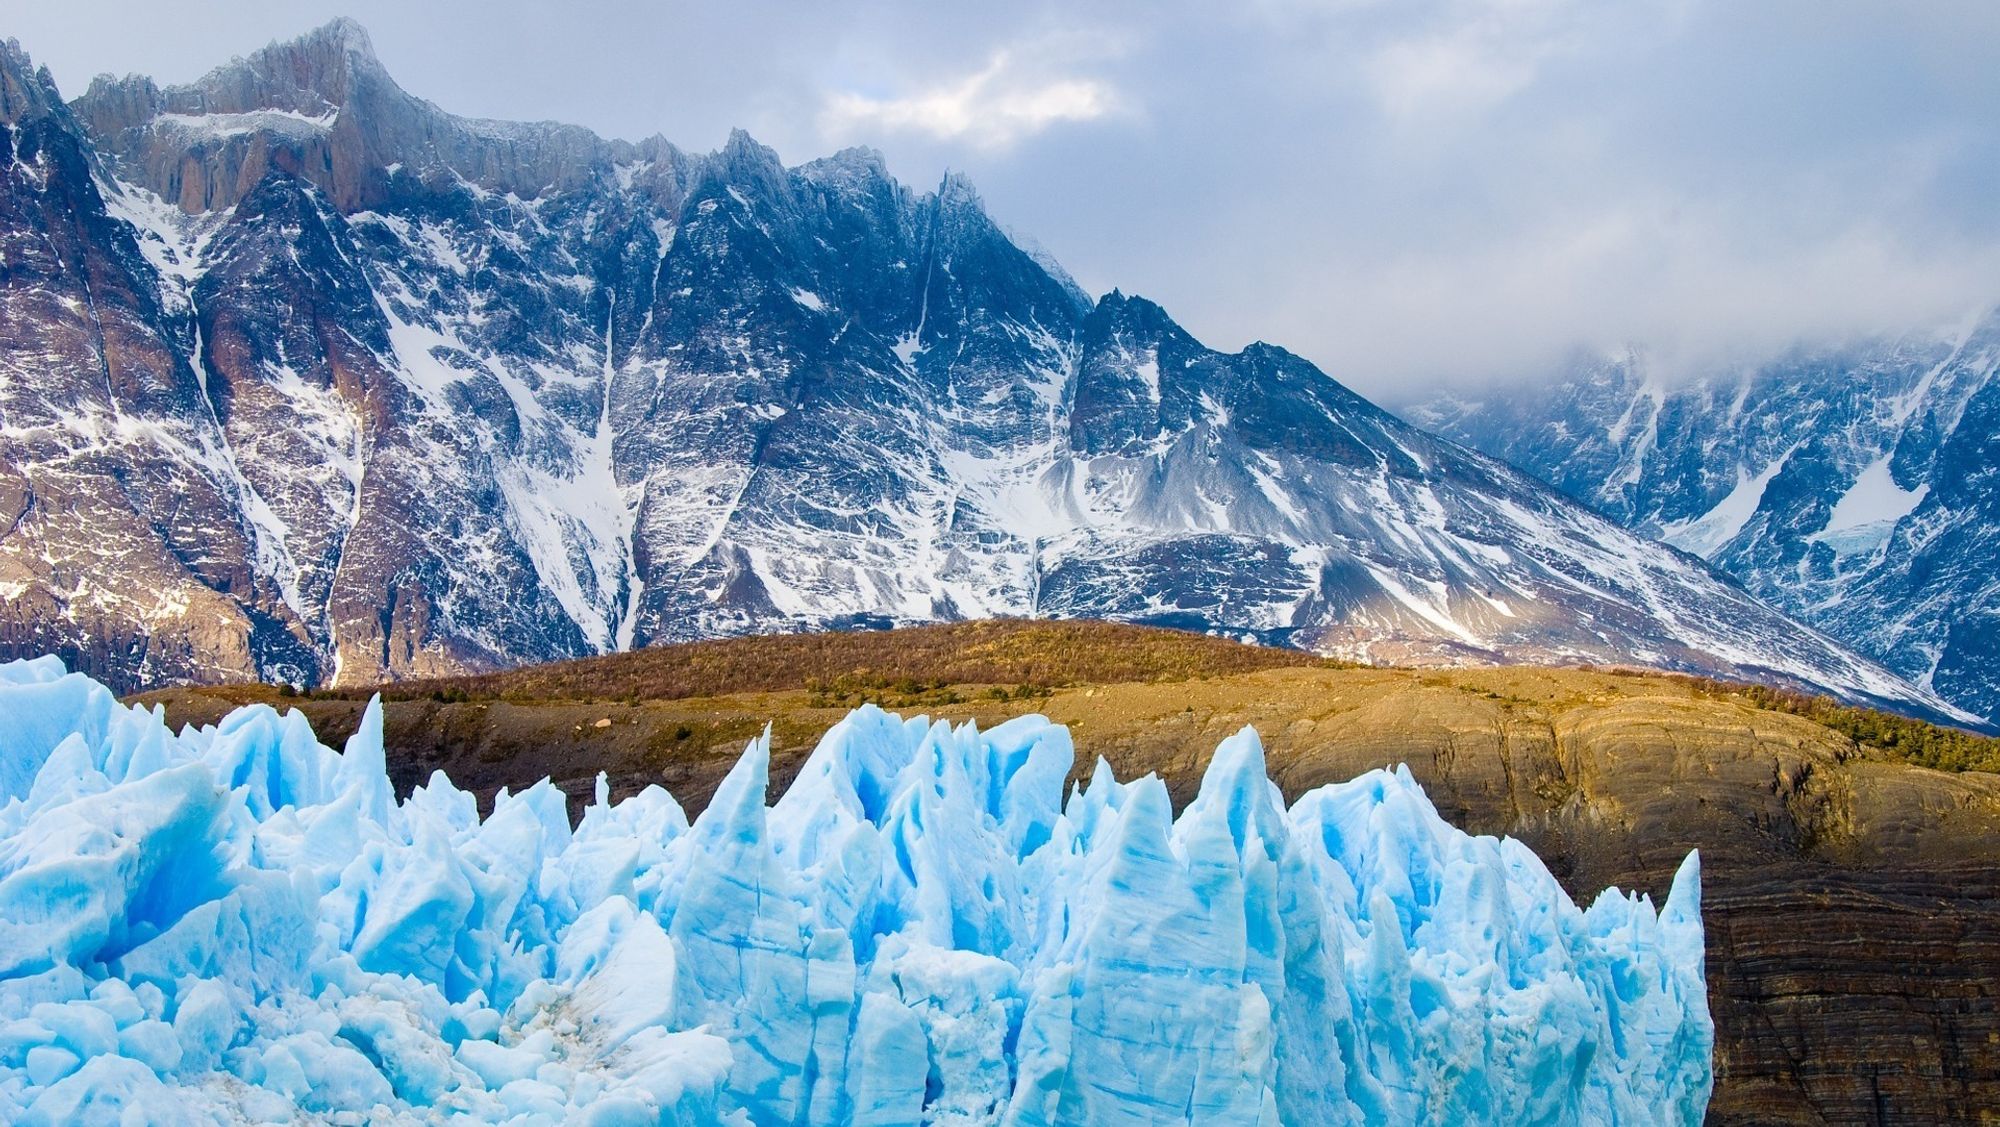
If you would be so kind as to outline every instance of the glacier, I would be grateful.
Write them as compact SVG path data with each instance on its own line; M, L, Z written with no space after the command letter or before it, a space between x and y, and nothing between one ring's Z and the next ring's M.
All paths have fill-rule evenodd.
M1697 855L1688 855L1663 906L1611 889L1581 910L1519 841L1467 835L1444 822L1406 769L1380 770L1284 802L1249 728L1217 747L1196 796L1177 816L1158 777L1119 782L1104 761L1078 786L1069 731L1032 715L985 730L861 708L831 727L776 803L768 803L770 735L752 742L697 820L657 786L612 803L604 783L574 826L553 784L497 795L488 814L440 773L399 802L386 776L379 699L341 752L320 744L303 715L250 704L211 727L170 731L163 712L120 704L104 686L45 658L0 665L0 1121L21 1124L298 1122L676 1124L1590 1124L1699 1122L1713 1086Z

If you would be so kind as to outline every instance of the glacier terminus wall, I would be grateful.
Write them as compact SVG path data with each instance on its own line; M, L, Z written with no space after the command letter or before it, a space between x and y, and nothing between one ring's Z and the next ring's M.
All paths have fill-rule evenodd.
M23 1124L334 1121L643 1124L987 1124L1698 1123L1709 1101L1713 1031L1705 992L1698 858L1688 856L1663 907L1611 889L1580 910L1527 847L1449 827L1405 770L1381 770L1283 802L1250 729L1217 747L1196 799L1176 815L1158 778L1119 782L1103 763L1078 787L1068 730L1031 716L982 731L861 708L832 728L776 803L767 803L768 740L755 741L694 823L657 786L614 803L603 789L575 826L553 785L499 795L488 815L440 774L399 802L386 779L379 705L339 753L320 744L302 715L249 705L213 727L170 732L162 713L121 705L98 683L46 659L0 665L0 1121Z

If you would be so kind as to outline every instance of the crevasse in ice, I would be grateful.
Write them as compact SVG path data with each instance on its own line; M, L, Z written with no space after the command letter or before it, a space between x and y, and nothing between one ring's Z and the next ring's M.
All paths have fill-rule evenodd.
M1527 847L1450 828L1405 771L1377 771L1284 804L1249 729L1218 747L1196 798L1176 819L1160 780L1115 781L1106 765L1065 796L1073 749L1066 729L1031 716L982 732L861 708L828 732L784 795L767 807L768 741L754 741L695 823L658 787L611 804L602 790L575 827L553 785L500 795L488 817L440 774L398 804L385 777L379 706L340 753L320 745L301 715L246 706L213 728L170 733L162 714L120 706L102 686L45 659L0 668L0 1120L20 1124L333 1121L636 1124L991 1124L1696 1123L1707 1106L1713 1033L1705 999L1697 858L1689 856L1663 909L1612 890L1579 911Z

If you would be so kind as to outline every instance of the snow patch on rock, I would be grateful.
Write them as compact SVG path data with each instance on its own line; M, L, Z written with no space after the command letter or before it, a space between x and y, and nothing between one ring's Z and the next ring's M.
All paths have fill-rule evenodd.
M1891 469L1891 457L1886 455L1866 466L1835 504L1825 526L1809 539L1829 544L1839 555L1874 551L1887 541L1897 523L1914 511L1930 492L1930 483L1920 483L1915 490L1905 490L1895 482Z

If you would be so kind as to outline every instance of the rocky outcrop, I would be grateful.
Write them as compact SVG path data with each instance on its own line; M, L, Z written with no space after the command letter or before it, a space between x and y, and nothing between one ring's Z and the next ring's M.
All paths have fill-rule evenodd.
M77 116L123 176L192 215L235 207L273 172L310 182L343 213L378 208L394 199L394 172L432 164L488 191L529 199L585 185L607 163L673 155L662 140L639 145L605 141L583 128L558 124L481 121L456 117L402 90L382 67L362 26L344 17L298 39L275 44L218 68L193 84L162 88L142 76L99 77L75 104Z

